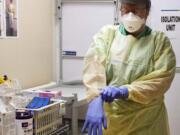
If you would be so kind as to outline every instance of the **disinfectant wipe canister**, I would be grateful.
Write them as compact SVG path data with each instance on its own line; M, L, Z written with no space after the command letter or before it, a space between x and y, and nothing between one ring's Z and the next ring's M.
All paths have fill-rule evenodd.
M16 131L17 135L33 135L33 117L31 111L23 110L17 110L16 113Z

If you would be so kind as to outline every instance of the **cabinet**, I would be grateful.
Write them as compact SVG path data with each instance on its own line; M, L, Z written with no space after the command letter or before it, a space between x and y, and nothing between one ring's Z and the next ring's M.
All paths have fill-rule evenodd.
M75 0L61 0L57 1L57 10L59 29L59 40L60 44L59 48L60 58L59 65L60 63L60 81L61 83L65 82L78 81L82 81L83 59L85 54L89 47L92 40L93 35L99 31L103 25L112 24L114 24L118 22L118 3L117 1L107 0L101 1L103 0L96 1L98 0L83 0L79 1Z

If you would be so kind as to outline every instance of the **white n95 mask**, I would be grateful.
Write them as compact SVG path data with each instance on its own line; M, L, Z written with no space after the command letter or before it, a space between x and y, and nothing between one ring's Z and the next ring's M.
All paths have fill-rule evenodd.
M142 26L143 25L145 24L145 19L143 19L136 15L131 12L122 16L122 22L125 28L129 33L133 33L138 31Z

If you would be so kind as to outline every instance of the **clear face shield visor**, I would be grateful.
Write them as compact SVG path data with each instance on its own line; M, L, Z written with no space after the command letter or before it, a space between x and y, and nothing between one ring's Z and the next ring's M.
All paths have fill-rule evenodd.
M125 28L128 32L133 33L139 30L146 22L146 17L144 13L147 9L147 0L120 0L119 3L118 7L120 12L119 13L119 22L123 24Z
M122 4L129 4L136 5L136 7L141 9L142 8L146 8L147 4L148 4L149 0L119 0L119 3Z
M118 8L118 12L119 10L117 17L118 15L118 22L121 22L121 17L126 14L129 14L131 12L140 17L143 19L147 19L146 18L144 15L145 11L146 13L148 9L150 5L151 5L150 0L119 0Z

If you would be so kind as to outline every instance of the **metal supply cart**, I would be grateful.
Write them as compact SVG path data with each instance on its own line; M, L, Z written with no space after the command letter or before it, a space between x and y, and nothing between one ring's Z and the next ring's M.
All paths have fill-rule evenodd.
M50 133L49 135L71 135L70 132L70 126L67 124L60 127L60 128L55 131Z
M81 116L81 120L85 119L84 118L84 115L83 115L86 110L87 109L83 107L82 109L81 107L87 104L86 100L85 99L86 93L85 89L83 85L60 85L55 83L51 83L49 84L48 84L32 88L24 90L24 91L29 92L35 91L39 89L47 90L53 88L57 88L57 87L61 89L62 95L61 100L65 101L65 108L66 110L63 115L62 120L71 119L67 123L62 124L65 125L67 124L69 126L70 134L71 135L79 135L78 128L78 120ZM80 107L81 109L81 111L79 111L79 109ZM44 135L43 133L42 135Z
M61 109L65 109L60 107L65 107L63 102L59 100L56 100L54 101L48 105L37 109L35 109L19 108L16 110L27 110L32 111L33 115L33 135L43 135L58 134L56 133L61 134L63 133L65 135L65 132L68 135L69 127L69 125L68 124L64 125L63 120L63 115Z

